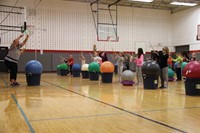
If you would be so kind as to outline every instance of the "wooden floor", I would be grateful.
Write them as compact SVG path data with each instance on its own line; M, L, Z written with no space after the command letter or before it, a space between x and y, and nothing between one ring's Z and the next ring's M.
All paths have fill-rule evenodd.
M38 133L174 133L183 132L196 133L200 132L200 96L185 96L184 81L172 82L169 83L169 89L144 90L142 85L127 87L115 82L118 78L114 77L114 83L110 84L102 84L101 81L90 81L86 79L76 78L69 76L58 76L54 73L49 74L43 74L42 77L40 86L34 87L27 86L25 74L18 74L18 80L22 85L19 87L6 87L0 78L0 133L27 133L25 132ZM4 79L8 80L8 75L4 74Z

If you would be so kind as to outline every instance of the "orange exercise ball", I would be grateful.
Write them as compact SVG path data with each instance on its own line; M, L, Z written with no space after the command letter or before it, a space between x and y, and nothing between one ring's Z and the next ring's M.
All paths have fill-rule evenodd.
M109 62L110 61L106 61L102 63L100 67L101 74L102 73L113 73L114 71L114 67L113 63Z

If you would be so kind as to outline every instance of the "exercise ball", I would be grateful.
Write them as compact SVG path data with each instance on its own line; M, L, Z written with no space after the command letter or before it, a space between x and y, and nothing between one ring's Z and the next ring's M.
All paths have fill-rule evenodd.
M114 71L114 66L111 62L107 61L106 61L102 63L100 67L101 74L102 73L113 73Z
M188 78L200 78L200 63L196 61L192 61L188 63L183 70L183 72L182 72L185 77Z
M60 69L60 64L55 67L58 69Z
M88 68L89 72L99 72L100 71L100 67L98 63L97 62L93 62L91 63L90 63Z
M159 76L160 72L160 68L158 64L157 63L157 62L149 60L149 61L144 62L143 66L142 67L142 73L148 75L155 75Z
M80 65L76 63L77 64L73 64L72 69L73 72L72 73L73 77L80 77L81 67Z
M174 71L172 69L168 68L168 78L173 78L174 76Z
M56 66L57 70L57 74L60 75L61 75L60 64Z
M188 63L186 62L182 62L181 68L184 69L185 67Z
M125 70L122 74L122 75L121 79L122 77L122 81L133 81L134 77L134 73L133 72L129 70Z
M69 67L68 66L66 63L62 63L64 64L60 64L59 67L60 70L68 70Z
M25 68L25 72L28 73L42 73L43 68L42 64L38 61L34 60L29 61L27 64L26 62Z
M30 86L36 86L40 85L41 74L43 69L43 68L42 64L38 61L34 60L30 60L32 61L27 62L25 66L26 77L27 85Z
M81 71L88 71L89 64L83 64L81 68Z
M72 71L80 71L81 70L81 66L80 65L76 63L77 64L73 64L72 69Z

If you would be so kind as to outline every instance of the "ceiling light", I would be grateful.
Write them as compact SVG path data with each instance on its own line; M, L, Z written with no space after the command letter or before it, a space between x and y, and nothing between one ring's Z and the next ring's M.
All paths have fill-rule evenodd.
M170 4L174 5L187 6L196 6L197 4L198 3L193 3L181 2L171 2Z
M128 1L137 2L153 2L155 0L130 0Z

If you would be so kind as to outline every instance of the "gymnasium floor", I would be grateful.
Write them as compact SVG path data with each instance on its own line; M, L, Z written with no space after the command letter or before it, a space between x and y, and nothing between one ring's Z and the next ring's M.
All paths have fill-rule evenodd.
M114 77L114 83L110 84L102 84L101 81L90 81L86 79L76 78L69 76L58 76L54 73L44 73L42 76L41 85L36 87L31 87L26 85L26 81L25 74L18 74L18 80L21 84L21 87L11 88L13 87L6 88L1 79L0 82L0 133L27 133L25 132L38 133L148 133L174 133L183 132L196 133L200 131L200 96L185 96L184 81L172 82L169 83L169 89L144 90L142 85L129 87L116 83L117 77ZM4 74L3 77L7 80L9 76Z

